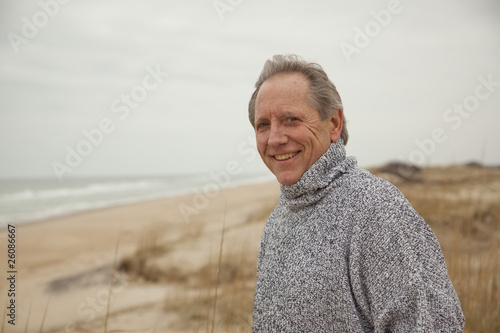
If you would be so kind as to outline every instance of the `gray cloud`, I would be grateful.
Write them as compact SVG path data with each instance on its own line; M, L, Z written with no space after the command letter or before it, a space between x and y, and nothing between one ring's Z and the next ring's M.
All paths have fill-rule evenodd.
M10 31L21 35L22 17L30 19L40 8L38 4L26 1L2 2L0 28L4 37L0 42L0 153L2 157L0 177L53 176L50 162L64 160L67 145L74 147L83 137L81 130L94 128L106 116L117 126L74 172L74 176L183 172L206 172L210 169L222 168L229 159L241 159L235 147L253 134L246 115L247 102L263 62L276 53L297 53L322 64L338 87L344 101L352 137L348 152L358 157L361 165L373 165L402 156L406 158L416 149L415 140L424 140L437 127L445 127L449 140L437 146L427 163L450 163L482 158L489 163L500 164L500 155L494 147L500 143L500 135L491 125L499 122L500 90L494 93L455 130L442 120L444 111L474 92L479 76L491 75L500 82L499 2L493 0L425 2L399 1L403 9L348 63L339 46L341 42L353 43L356 28L364 29L367 23L374 20L371 11L386 9L390 1L355 1L351 2L297 1L244 2L225 14L222 22L211 2L151 1L68 2L27 44L20 45L18 54L14 53L7 36ZM146 74L146 66L158 66L170 74L123 122L112 111L112 102L138 85ZM264 168L256 160L246 170L263 172ZM485 156L478 156L478 148L484 141L488 143Z

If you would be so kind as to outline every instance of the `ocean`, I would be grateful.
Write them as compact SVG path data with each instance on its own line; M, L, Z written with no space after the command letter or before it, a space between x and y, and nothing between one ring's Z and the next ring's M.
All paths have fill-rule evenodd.
M127 204L202 192L207 188L214 190L268 181L274 179L268 175L238 175L219 179L208 175L178 175L174 176L115 178L94 178L65 180L61 182L56 179L32 179L0 180L0 228L5 228L9 224L15 224L33 222L95 209Z

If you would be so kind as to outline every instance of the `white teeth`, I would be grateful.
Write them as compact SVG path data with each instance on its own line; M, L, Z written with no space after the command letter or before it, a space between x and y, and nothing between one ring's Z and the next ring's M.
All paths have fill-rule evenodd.
M293 157L298 153L292 153L288 154L280 155L275 155L275 157L276 159L282 161L280 160L285 160Z

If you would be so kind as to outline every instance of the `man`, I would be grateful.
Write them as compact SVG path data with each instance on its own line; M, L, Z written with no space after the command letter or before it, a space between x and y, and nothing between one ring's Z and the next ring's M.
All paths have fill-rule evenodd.
M276 177L281 185L280 201L269 217L264 229L258 257L257 278L254 302L253 332L462 332L465 324L459 300L448 276L443 256L437 240L428 225L415 211L400 191L391 184L357 167L355 158L346 156L344 145L349 141L340 96L320 65L304 62L296 56L274 56L264 66L249 104L249 118L256 131L257 147L263 161Z

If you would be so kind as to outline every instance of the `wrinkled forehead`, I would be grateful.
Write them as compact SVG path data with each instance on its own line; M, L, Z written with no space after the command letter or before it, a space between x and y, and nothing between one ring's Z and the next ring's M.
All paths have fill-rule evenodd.
M309 89L309 81L303 74L297 73L285 73L283 74L279 74L272 77L265 81L260 88L256 100L256 109L265 104L271 101L283 100L284 102L293 103L301 102L308 97Z

